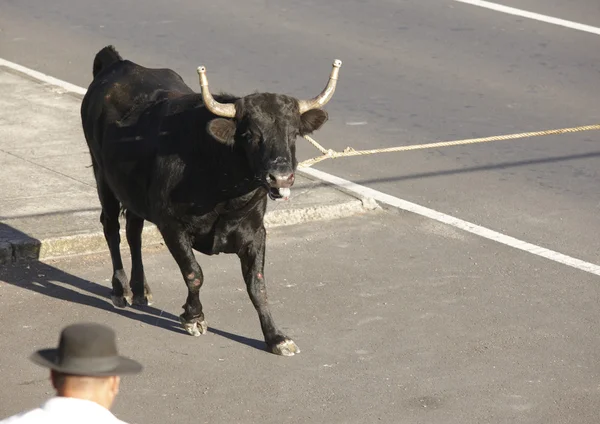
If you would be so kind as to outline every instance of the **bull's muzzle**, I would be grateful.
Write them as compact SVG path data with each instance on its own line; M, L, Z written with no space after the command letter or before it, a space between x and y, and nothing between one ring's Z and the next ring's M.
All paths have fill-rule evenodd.
M295 180L295 173L284 173L270 172L267 177L267 181L271 187L276 188L290 188L293 184Z
M277 170L273 169L267 173L265 179L269 196L273 200L288 200L291 193L290 189L294 183L295 179L295 174L287 170L283 169Z

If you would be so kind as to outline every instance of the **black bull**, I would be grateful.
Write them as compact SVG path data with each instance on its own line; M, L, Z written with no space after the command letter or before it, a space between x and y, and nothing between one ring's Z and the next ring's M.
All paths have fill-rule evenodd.
M202 270L194 257L193 249L205 254L234 253L238 255L249 296L257 311L267 346L273 353L289 356L299 352L297 346L275 324L268 305L264 274L266 234L263 221L268 199L288 198L296 169L295 140L320 128L329 117L321 108L331 97L335 89L340 62L335 62L328 84L321 94L310 100L300 100L280 94L257 93L239 97L224 94L213 97L209 90L204 68L198 68L202 93L197 93L187 86L179 75L170 69L149 69L123 59L111 45L96 54L93 66L93 80L82 102L81 113L83 129L90 153L102 210L100 218L113 263L111 300L118 307L134 304L151 304L152 295L144 274L141 250L141 236L144 219L155 224L180 269L188 289L188 296L180 317L182 325L189 334L199 336L208 330L198 293L204 281ZM124 270L120 253L119 215L125 209L127 239L132 259L131 277L129 282Z

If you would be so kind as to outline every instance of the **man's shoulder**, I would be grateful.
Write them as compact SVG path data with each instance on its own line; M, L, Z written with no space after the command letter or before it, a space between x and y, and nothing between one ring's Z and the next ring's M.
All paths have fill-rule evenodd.
M38 424L40 423L49 424L53 422L52 417L41 409L39 408L24 412L8 417L4 419L0 420L0 424ZM99 421L113 424L129 424L126 422L122 421L115 417L112 417L106 420Z
M38 408L31 410L27 411L8 417L4 419L0 420L0 424L25 424L37 422L42 422L45 415L43 409Z
M70 398L52 398L47 401L38 408L26 411L0 420L0 424L37 424L41 423L48 424L64 424L85 422L94 423L128 424L118 419L108 410L95 403L86 400Z

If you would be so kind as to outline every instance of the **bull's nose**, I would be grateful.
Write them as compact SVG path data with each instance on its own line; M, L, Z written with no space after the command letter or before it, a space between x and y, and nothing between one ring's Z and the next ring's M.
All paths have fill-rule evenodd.
M279 173L268 173L268 181L271 186L277 188L288 188L292 186L294 182L295 178L294 173L287 173L283 174Z

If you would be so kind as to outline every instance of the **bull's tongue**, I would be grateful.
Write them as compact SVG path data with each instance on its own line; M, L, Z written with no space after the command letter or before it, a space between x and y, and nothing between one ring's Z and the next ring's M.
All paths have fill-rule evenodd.
M289 199L291 192L290 188L281 188L278 190L281 197L280 199L275 199L280 201L285 200L289 200Z
M290 188L273 188L273 187L269 189L269 196L272 200L279 201L284 201L289 199L291 192Z

